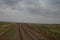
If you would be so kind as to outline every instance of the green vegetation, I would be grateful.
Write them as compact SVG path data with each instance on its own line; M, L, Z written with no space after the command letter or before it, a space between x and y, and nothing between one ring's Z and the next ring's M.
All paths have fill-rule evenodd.
M11 24L12 23L4 22L0 22L0 26L5 25Z
M59 24L55 25L49 24L51 25L46 24L48 25L43 24L41 25L36 24L32 24L33 27L32 28L38 31L44 35L45 36L47 36L51 38L54 37L57 39L55 40L60 40L60 25Z
M10 40L13 40L14 36L16 30L13 28L11 30L7 32L7 34Z
M10 27L9 25L12 24L16 24L14 23L4 22L0 22L0 36L4 34L5 35L8 35L8 38L11 40L13 40L14 32L15 34L15 29ZM7 34L5 34L5 33L6 33Z
M10 22L0 22L0 26L5 25L14 24L16 23Z
M0 22L0 34L4 32L10 28L9 25L10 24L12 23L4 22Z

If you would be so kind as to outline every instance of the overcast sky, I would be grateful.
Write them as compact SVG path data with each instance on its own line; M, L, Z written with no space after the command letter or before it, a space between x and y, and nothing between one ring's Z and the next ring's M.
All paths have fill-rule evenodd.
M33 23L56 23L60 24L60 0L0 0L0 21L9 21L13 22L11 21L16 22L27 22L30 23L28 22Z

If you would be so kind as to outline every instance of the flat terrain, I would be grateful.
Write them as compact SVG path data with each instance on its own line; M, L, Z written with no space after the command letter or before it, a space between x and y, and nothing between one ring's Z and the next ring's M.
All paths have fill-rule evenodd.
M14 25L15 27L14 23L4 22L0 22L0 40L13 40L13 37L15 32Z
M15 35L14 40L49 40L49 39L45 37L41 34L38 33L32 29L31 28L28 24L21 23L17 23L16 27L17 25L17 30Z
M43 34L43 36L44 36L51 40L60 40L60 24L30 24L32 25L32 29L36 30L37 32Z
M60 40L60 24L34 24L30 23L32 24L28 23L29 24L25 23L2 23L2 25L0 27L0 40ZM0 24L1 24L1 23L0 22Z

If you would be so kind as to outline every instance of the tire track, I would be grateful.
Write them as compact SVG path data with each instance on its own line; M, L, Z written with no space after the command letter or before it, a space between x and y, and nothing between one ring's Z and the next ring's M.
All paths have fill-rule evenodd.
M16 25L20 28L18 28L19 33L16 35L20 35L20 39L21 38L20 40L44 40L48 40L48 39L42 36L43 37L40 36L35 32L31 29L30 29L29 25L24 23L25 24L21 23L19 23Z
M41 34L40 33L40 37L38 33L33 31L30 26L31 25L25 24L23 25L27 27L24 28L28 28L26 29L30 31L29 32L35 36L37 38L39 39L37 40L49 40L49 39L45 37Z
M22 25L20 23L20 30L21 36L21 40L28 40L26 37L22 28Z
M32 35L32 31L31 33L25 25L24 27L22 26L24 30L25 30L28 35L29 33L29 35L31 38L31 40L39 40L33 33Z

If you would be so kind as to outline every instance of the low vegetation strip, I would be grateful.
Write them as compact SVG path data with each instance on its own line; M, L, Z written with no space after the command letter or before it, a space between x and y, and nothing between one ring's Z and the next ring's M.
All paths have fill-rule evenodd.
M0 40L5 40L10 39L8 40L12 39L15 31L16 30L12 27L14 27L15 23L5 22L0 22Z
M0 22L0 26L5 25L12 24L10 23L4 22Z
M9 28L4 32L0 34L0 38L6 34L6 33L12 29L12 27Z
M4 25L0 26L0 35L10 28L10 26L13 24L8 24L10 25Z
M12 28L10 29L4 33L0 36L0 40L14 40L14 35L16 31L15 28Z
M6 22L0 22L0 26L7 25L14 24L16 23Z
M41 33L45 36L48 35L46 36L52 39L50 40L52 40L54 36L56 39L54 40L60 40L60 24L55 25L51 24L53 25L52 27L50 23L50 25L47 26L44 24L45 25L41 24L43 25L32 24L32 28L35 30L36 30Z
M6 27L12 25L10 24L6 25L2 25L2 27Z
M60 33L60 32L53 30L49 30L53 32Z
M9 40L14 40L14 37L16 30L13 28L6 33L8 36ZM6 37L5 36L5 38L6 38Z

